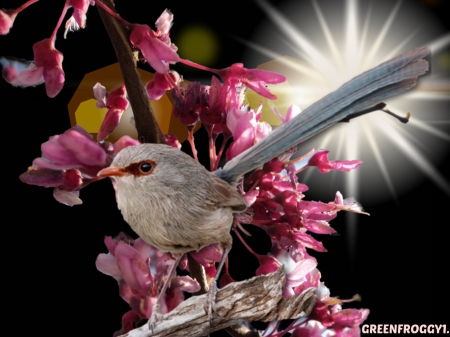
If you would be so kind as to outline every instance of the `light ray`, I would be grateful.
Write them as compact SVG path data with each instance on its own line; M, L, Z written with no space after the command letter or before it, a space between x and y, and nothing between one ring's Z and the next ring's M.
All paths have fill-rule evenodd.
M421 29L421 28L422 27L418 28L413 32L406 38L400 43L398 44L396 48L395 48L388 54L382 59L382 63L383 62L387 61L393 58L397 55L399 55L402 50L404 50L404 48L416 35Z
M386 165L377 143L373 134L370 127L368 126L366 121L364 120L362 124L368 143L370 146L379 168L385 181L392 196L394 200L398 203L398 199L396 194L394 185L391 179Z
M324 57L322 53L314 47L306 37L297 30L295 26L291 24L288 20L279 13L277 9L269 4L263 0L254 0L265 12L280 29L288 36L300 47L306 52L309 57L308 62L309 62L320 71L325 69L326 70L331 71L333 68L328 60Z
M360 67L361 59L363 58L362 55L365 47L367 35L368 35L368 31L370 22L372 7L372 2L370 2L369 6L364 23L363 32L362 30L360 45L359 43L358 58L358 70ZM366 69L361 69L364 70Z
M446 193L450 195L450 186L446 180L427 159L417 150L409 143L405 141L404 137L400 136L396 130L389 125L385 125L385 127L380 129L382 131L391 139L392 139L392 143L399 147L402 151L429 179L433 181Z
M427 45L433 54L434 53L438 52L441 50L446 47L450 44L450 33L447 34L428 44Z
M398 11L399 10L403 0L399 0L390 14L383 26L381 31L378 36L367 57L365 60L363 68L369 67L370 65L374 63L374 58L375 54L379 51L380 47L386 36L392 24L393 23Z
M338 67L341 69L345 68L344 67L343 61L336 44L331 33L327 23L318 4L316 0L312 0L312 3L321 27L331 52L333 56L334 61L336 62Z
M358 71L358 67L354 67L358 62L357 53L358 49L357 47L358 39L357 8L357 0L346 0L346 53L345 57L346 61L346 67L347 75L354 76Z
M450 135L432 126L430 126L428 120L426 123L422 121L415 119L411 119L409 122L410 124L435 136L450 142Z

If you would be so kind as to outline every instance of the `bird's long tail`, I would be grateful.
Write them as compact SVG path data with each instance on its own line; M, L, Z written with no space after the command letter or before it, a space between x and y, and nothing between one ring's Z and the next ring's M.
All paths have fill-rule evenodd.
M424 59L430 51L425 47L421 47L403 54L357 76L306 109L292 120L276 129L265 138L225 164L223 168L215 172L219 176L234 186L242 175L253 170L323 130L342 120L349 115L368 106L381 101L391 96L397 95L410 89L416 85L418 77L426 73L428 69L428 62Z

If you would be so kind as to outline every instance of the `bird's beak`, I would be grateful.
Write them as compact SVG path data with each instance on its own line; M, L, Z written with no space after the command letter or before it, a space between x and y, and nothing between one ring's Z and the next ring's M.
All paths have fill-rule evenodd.
M125 175L125 172L123 170L123 169L116 167L107 167L98 172L97 176L100 177L106 177L117 176L121 176Z

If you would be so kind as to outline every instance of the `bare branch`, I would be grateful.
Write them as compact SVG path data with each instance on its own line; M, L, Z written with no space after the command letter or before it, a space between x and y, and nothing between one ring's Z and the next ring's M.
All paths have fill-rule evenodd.
M123 25L110 15L103 10L100 6L96 6L109 36L118 59L123 79L127 90L128 96L135 120L135 123L138 134L138 140L142 143L165 143L162 131L160 129L150 105L149 98L142 82L139 74L136 69L136 60L129 39L129 32ZM113 0L101 0L105 5L114 10L114 4Z
M192 297L181 303L177 308L163 316L163 320L157 324L153 335L146 324L127 333L122 337L162 337L189 336L193 337L204 336L215 331L229 327L234 327L245 321L258 321L269 322L275 320L295 319L310 313L316 301L316 289L312 288L306 290L302 293L288 298L283 298L282 294L285 281L285 275L284 268L280 268L275 272L271 274L252 278L245 281L232 283L218 291L216 302L216 314L211 326L204 308L206 295Z

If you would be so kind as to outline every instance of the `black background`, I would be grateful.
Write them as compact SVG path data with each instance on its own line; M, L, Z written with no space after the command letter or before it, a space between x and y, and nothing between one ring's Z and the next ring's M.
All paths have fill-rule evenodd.
M50 99L46 96L44 86L24 89L12 88L2 80L0 84L3 159L1 163L3 182L2 226L3 230L2 266L3 286L3 310L9 313L4 324L24 332L17 335L46 331L48 336L67 335L111 336L119 327L122 314L129 310L128 306L119 296L116 281L96 270L95 261L98 254L107 251L102 241L105 235L115 236L121 231L133 234L117 209L110 181L101 181L81 191L83 205L71 208L57 203L52 196L52 190L27 185L20 182L18 176L25 171L33 159L40 156L40 145L53 135L60 134L70 127L67 105L84 74L116 62L112 47L103 27L96 8L90 7L88 15L88 28L70 35L65 41L60 30L56 46L64 55L65 87L56 98ZM444 324L448 318L448 257L447 244L449 196L427 178L421 184L395 202L373 205L368 210L372 216L359 218L356 258L350 261L347 251L346 236L319 237L330 252L316 255L323 280L334 296L349 298L358 292L363 301L346 306L371 309L367 323ZM235 35L249 40L255 26L265 15L252 1L200 2L175 1L145 2L118 1L117 10L129 21L149 24L153 29L154 21L165 8L170 8L175 15L175 24L172 30L174 40L185 24L196 21L215 28L222 46L221 55L212 66L218 69L240 61L245 47L230 36ZM32 44L51 35L63 1L46 1L35 4L19 15L9 36L0 36L0 54L32 59ZM258 266L256 261L237 240L230 254L231 277L241 280L251 277ZM448 1L416 2L448 28ZM266 253L270 246L269 238L252 227L254 234L247 242L259 253ZM345 234L345 217L341 215L330 223L340 234ZM450 179L450 162L448 158L436 169ZM23 1L1 0L0 8L14 8ZM199 152L207 149L200 132L197 136ZM185 77L196 75L183 68Z

